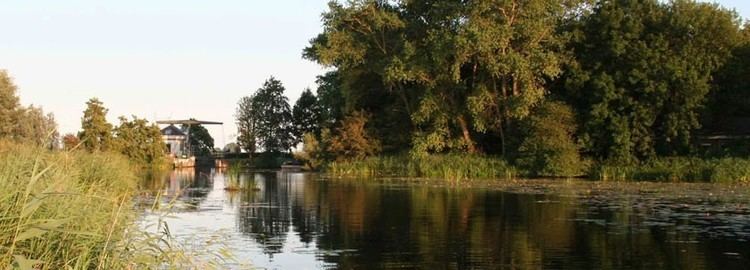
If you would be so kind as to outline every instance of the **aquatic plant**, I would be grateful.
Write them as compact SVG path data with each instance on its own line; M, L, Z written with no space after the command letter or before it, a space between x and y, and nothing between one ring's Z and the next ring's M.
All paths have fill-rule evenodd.
M454 154L414 156L404 154L392 156L371 157L359 160L338 161L329 163L325 171L331 176L340 177L406 177L437 178L449 180L488 179L513 179L517 174L516 169L508 164L502 158L474 155L460 155Z
M225 186L224 190L231 191L237 191L242 190L242 184L240 179L240 175L243 170L242 165L238 163L230 164L225 174Z
M750 160L737 158L721 158L709 159L682 157L672 157L668 158L657 158L644 163L627 165L603 163L593 167L589 174L590 177L598 180L611 181L656 181L679 182L704 182L727 183L750 183Z

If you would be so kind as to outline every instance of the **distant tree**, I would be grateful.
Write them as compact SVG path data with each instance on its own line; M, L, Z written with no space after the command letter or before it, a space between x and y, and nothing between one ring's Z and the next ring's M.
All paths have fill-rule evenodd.
M24 108L19 103L19 99L16 93L17 88L5 70L0 70L0 138L7 138L18 142L29 143L49 148L53 148L57 146L57 142L59 135L57 132L57 126L53 113L45 114L41 107L31 106Z
M293 134L295 139L295 143L301 142L305 133L319 134L321 120L320 119L320 110L318 106L318 101L316 97L309 88L304 90L292 109Z
M161 132L158 126L150 123L146 120L133 116L131 121L123 116L119 117L120 123L113 131L114 135L114 144L119 152L126 156L131 160L146 166L154 166L158 167L164 165L165 161L165 152L166 146L162 140Z
M59 138L59 134L57 131L57 125L52 113L45 114L40 107L31 106L18 110L18 117L16 127L14 133L17 140L26 142L52 149L57 147L57 142Z
M203 125L197 124L199 125L190 125L188 130L188 125L183 125L182 128L183 131L188 131L190 136L190 140L189 144L192 150L195 155L204 156L210 155L212 150L214 147L214 140L211 136L207 129Z
M87 102L87 106L82 119L82 130L78 136L83 143L83 147L89 151L105 151L112 150L113 143L112 132L112 125L106 121L106 115L108 111L103 105L103 103L96 98L92 98Z
M8 74L6 70L0 70L0 138L12 138L15 130L18 117L19 99L16 95L17 88L13 82L12 78Z
M229 143L222 149L224 152L231 153L240 153L240 151L241 147L236 143Z
M260 120L260 112L258 108L255 108L254 95L250 96L242 97L238 103L238 107L235 115L238 131L237 144L248 153L255 153L257 149L258 137L258 128Z
M290 150L294 142L294 138L292 134L292 116L290 107L287 98L284 94L285 89L280 81L271 76L251 97L243 98L240 102L238 112L238 122L240 136L239 140L245 149L249 149L248 143L255 141L255 147L267 152L284 152Z
M63 149L67 150L71 150L77 148L75 147L79 147L80 142L79 138L75 135L71 133L67 133L62 137Z
M595 6L592 14L581 19L580 26L573 31L572 47L576 59L566 71L566 92L570 97L571 103L581 115L582 125L581 137L586 144L587 150L599 158L625 162L632 162L653 157L658 154L670 155L689 152L693 132L700 127L698 115L706 100L713 74L727 60L739 37L739 19L735 13L714 4L691 1L617 0L613 1L599 1Z

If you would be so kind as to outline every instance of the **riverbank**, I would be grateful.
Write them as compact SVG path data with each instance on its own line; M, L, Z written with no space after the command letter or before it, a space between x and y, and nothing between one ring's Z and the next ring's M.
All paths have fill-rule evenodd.
M338 161L330 162L323 168L324 172L333 177L395 177L436 178L448 180L490 179L538 178L536 172L525 171L498 157L462 155L431 155L423 157L414 157L407 155L393 155L391 156L370 157L360 160ZM658 158L638 164L628 165L593 163L578 178L606 181L636 181L681 182L734 183L750 183L750 159L736 158L706 158L684 157L670 157L668 158ZM566 177L557 175L549 175L548 177Z
M143 212L133 205L139 179L137 166L119 154L107 153L90 153L83 151L52 151L38 147L0 142L0 265L12 265L20 269L122 269L155 268L172 265L192 266L202 263L186 256L178 243L173 243L168 231L160 232L145 232L138 229L139 218Z

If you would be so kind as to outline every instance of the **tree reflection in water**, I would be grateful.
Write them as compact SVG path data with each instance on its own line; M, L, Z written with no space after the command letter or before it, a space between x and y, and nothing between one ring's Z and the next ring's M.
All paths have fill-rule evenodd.
M701 232L681 229L680 221L664 224L652 223L655 209L642 206L649 200L616 198L595 201L585 196L571 196L563 192L544 194L503 192L484 189L437 187L422 185L406 185L402 182L363 180L320 180L315 174L252 173L242 175L240 181L259 190L246 189L240 192L226 192L220 189L224 177L219 171L207 185L216 183L209 197L225 198L224 212L235 216L238 241L233 245L250 257L261 255L278 259L273 265L257 265L264 267L282 267L290 265L286 255L312 255L318 263L304 268L332 266L345 269L406 268L450 269L457 268L493 268L647 269L658 268L687 269L719 268L723 269L740 268L750 262L750 234L740 235L750 230L745 223L724 225L738 226L737 237L710 235ZM750 218L748 213L740 213L738 217ZM189 194L204 196L198 192Z

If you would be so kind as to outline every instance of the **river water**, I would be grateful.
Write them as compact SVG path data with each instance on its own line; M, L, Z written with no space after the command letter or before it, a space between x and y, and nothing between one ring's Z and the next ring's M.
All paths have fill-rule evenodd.
M453 185L444 181L368 180L330 180L314 174L272 172L246 173L231 177L214 169L172 171L168 176L146 183L153 190L163 194L162 200L177 200L172 214L166 220L175 239L199 243L221 235L221 242L240 260L259 268L278 269L541 269L750 269L750 188L700 184L612 183L568 180L475 181ZM245 190L232 192L223 190L229 181L241 183Z

